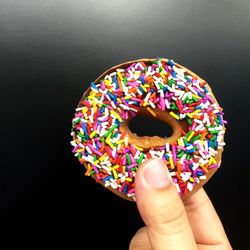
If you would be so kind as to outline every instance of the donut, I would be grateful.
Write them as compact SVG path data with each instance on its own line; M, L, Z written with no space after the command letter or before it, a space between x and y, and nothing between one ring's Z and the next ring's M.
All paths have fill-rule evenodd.
M120 197L131 201L135 200L135 188L134 181L138 167L146 160L152 158L159 158L164 161L181 198L187 198L207 182L220 166L224 143L225 123L223 110L219 105L207 82L191 71L172 60L164 58L142 59L122 63L109 69L92 82L77 106L72 123L71 135L73 139L71 143L74 154L86 169L85 176L91 176L99 183ZM170 137L164 138L157 136L138 136L130 130L128 124L136 115L142 115L161 120L172 127L173 132Z

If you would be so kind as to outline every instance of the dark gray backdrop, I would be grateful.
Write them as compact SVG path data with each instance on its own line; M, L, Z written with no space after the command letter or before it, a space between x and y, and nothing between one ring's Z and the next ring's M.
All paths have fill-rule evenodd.
M248 120L249 97L250 7L250 1L216 0L136 1L129 0L125 1L107 0L100 1L74 0L69 1L35 0L0 0L0 51L1 121L1 214L10 228L4 227L5 232L13 239L9 243L16 242L20 245L28 245L63 246L67 244L80 244L81 249L87 249L86 242L92 242L94 248L127 249L131 237L143 224L134 204L121 200L95 183L91 178L85 177L78 161L73 157L69 143L71 122L75 107L89 83L110 66L132 59L161 56L171 58L191 69L209 82L220 104L225 108L225 117L228 121L225 150L221 168L211 181L206 185L206 190L211 198L221 218L227 233L235 249L248 249L247 237L250 208L248 204L249 192L249 130L245 124Z

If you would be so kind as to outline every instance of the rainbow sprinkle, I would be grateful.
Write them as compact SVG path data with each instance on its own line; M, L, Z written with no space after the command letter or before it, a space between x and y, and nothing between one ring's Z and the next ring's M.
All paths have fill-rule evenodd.
M207 83L200 79L190 75L184 69L179 67L171 60L165 60L159 58L146 63L142 61L133 63L126 68L120 68L115 70L96 83L92 82L89 93L81 101L72 121L72 130L71 134L73 138L72 144L74 153L81 163L87 166L86 176L95 175L96 181L103 181L105 186L109 186L130 197L134 197L134 179L138 168L147 158L160 158L164 160L180 195L185 195L188 191L192 191L193 187L202 180L206 178L206 173L211 169L219 167L220 162L216 162L215 157L219 150L223 150L225 129L222 109L215 101L208 90ZM130 117L135 116L141 107L145 107L152 116L156 116L155 108L168 112L178 121L185 120L189 127L187 131L183 131L183 135L175 142L146 150L130 143L127 136L120 130L120 125Z

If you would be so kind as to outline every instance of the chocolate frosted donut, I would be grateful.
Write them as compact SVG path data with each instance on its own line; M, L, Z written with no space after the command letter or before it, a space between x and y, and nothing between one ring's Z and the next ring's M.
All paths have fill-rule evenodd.
M215 172L221 163L221 155L223 150L225 129L222 109L217 102L208 84L198 76L184 67L170 60L163 58L143 59L127 62L113 67L105 72L94 81L81 99L72 122L72 130L71 134L73 138L72 144L74 154L85 167L87 176L92 176L98 182L121 197L130 200L134 200L134 181L138 167L147 159L154 158L160 158L164 161L169 172L181 197L187 197L204 185ZM138 136L132 133L128 127L129 120L138 114L143 114L163 121L171 126L173 130L172 135L167 138L143 136Z

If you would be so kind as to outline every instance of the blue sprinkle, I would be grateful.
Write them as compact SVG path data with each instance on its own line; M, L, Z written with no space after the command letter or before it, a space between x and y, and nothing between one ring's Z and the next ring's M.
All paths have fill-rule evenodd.
M218 145L217 142L217 136L215 136L214 139L214 146L216 149Z
M185 87L181 85L178 85L179 88L183 90L185 89Z
M153 93L156 91L153 89L151 89L150 92Z
M186 153L190 154L195 152L195 149L189 149L191 150L187 150Z
M206 87L204 85L203 88L206 94L207 92L208 94L208 91Z
M199 90L198 95L203 98L204 98L204 96Z
M98 90L98 89L94 82L91 82L91 86L95 89Z
M126 193L127 193L128 185L126 183L124 186L123 192Z
M168 154L165 154L164 156L167 161L169 160L169 158Z
M196 105L195 110L201 109L203 107L199 106L197 106Z
M115 179L111 176L108 176L104 178L103 181L107 181L111 179Z
M210 147L212 147L212 142L213 141L209 140L208 145Z
M168 60L168 65L173 66L174 66L174 64L173 60Z
M196 174L198 176L203 176L205 174L203 172L199 171L197 171Z
M139 105L139 103L135 101L134 100L134 105L137 106Z
M168 91L168 87L166 86L164 86L163 92L166 93Z
M116 77L113 77L112 79L114 83L115 81L116 87L116 89L119 89L119 87Z
M115 139L118 135L119 133L117 130L116 133L114 135Z
M100 149L96 141L95 143L96 149L99 150Z
M114 94L113 99L114 102L118 101L117 100L117 94Z
M140 86L139 89L142 93L146 93L144 91Z
M107 94L113 102L114 98L113 95L109 92Z
M82 128L83 128L86 139L89 139L88 133L85 123L82 123Z
M140 79L143 85L144 83L145 85L145 81L143 77L141 76L140 75Z
M175 71L172 71L172 74L175 79L177 76Z

